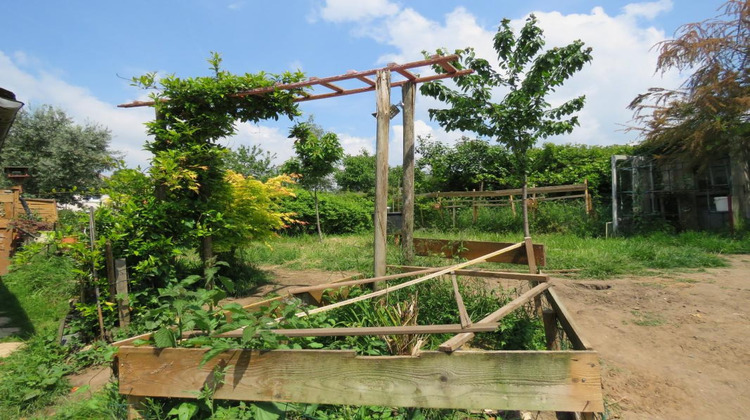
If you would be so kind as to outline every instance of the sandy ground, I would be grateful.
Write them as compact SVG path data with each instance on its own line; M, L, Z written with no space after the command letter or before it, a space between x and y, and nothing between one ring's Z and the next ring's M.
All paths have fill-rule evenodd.
M610 418L639 419L750 419L750 255L728 257L732 267L695 273L678 273L657 278L626 278L604 281L560 281L557 289L585 335L599 353L602 360L605 398Z

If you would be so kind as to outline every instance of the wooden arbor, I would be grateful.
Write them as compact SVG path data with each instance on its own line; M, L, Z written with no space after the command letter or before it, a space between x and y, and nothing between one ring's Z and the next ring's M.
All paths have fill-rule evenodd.
M342 75L320 78L312 77L305 81L255 89L235 94L237 96L262 95L278 90L321 87L325 92L307 92L294 100L298 102L330 98L372 91L376 91L376 112L377 124L376 147L376 180L374 226L374 276L384 276L386 271L386 242L388 166L388 141L390 128L391 108L390 92L392 87L402 87L403 118L403 220L402 230L403 238L402 246L406 259L410 260L413 254L414 185L414 110L417 84L434 80L458 77L471 73L471 69L458 70L453 64L459 59L458 55L435 56L426 59L402 64L392 63L385 67L363 71L350 71ZM446 72L422 77L411 70L433 65L440 65ZM345 89L334 83L346 80L355 80L364 84L362 87ZM124 108L154 106L154 101L136 101L118 106ZM392 72L397 73L400 80L391 81Z

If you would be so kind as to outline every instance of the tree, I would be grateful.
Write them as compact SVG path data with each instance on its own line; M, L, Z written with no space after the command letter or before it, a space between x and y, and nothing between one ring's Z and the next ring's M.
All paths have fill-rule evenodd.
M113 168L118 155L108 147L112 138L109 130L96 124L77 125L62 109L44 105L35 109L20 111L6 141L1 157L3 166L26 166L30 168L31 177L24 182L24 189L27 194L46 196L57 190L66 192L95 190L102 186L100 174ZM73 201L73 193L54 196L60 201Z
M730 0L722 6L722 13L717 17L700 22L683 25L675 33L675 38L657 44L660 53L657 63L657 71L665 72L672 69L693 72L678 89L651 88L647 93L637 96L629 106L634 112L634 120L642 126L630 128L642 131L644 148L649 152L692 162L699 166L713 158L724 155L734 155L747 162L750 157L750 2L746 0Z
M356 155L347 155L343 157L342 162L343 167L335 173L334 177L339 188L346 191L350 191L363 192L369 194L373 194L375 186L375 165L376 161L375 156L370 154L367 150L363 149Z
M493 138L507 146L511 152L515 170L523 180L524 235L529 236L526 188L530 166L528 152L540 138L570 133L578 123L577 116L570 116L583 108L585 97L579 96L553 108L546 97L591 60L591 50L578 40L566 46L542 50L545 44L542 29L537 26L537 19L531 14L516 38L507 18L503 20L494 39L494 46L499 62L499 72L484 59L476 58L472 49L467 49L462 52L463 63L456 63L457 67L474 69L475 73L455 79L458 90L449 88L440 81L425 83L421 88L422 93L445 102L451 107L447 109L429 109L429 115L448 131L458 130L474 132L481 136ZM493 103L493 88L503 87L508 91L501 102ZM446 73L440 66L433 66L436 72Z
M343 158L343 149L335 133L328 132L321 135L314 125L310 122L295 124L290 131L289 138L295 138L294 147L296 159L286 162L284 169L286 173L296 173L301 175L300 183L305 187L313 190L315 202L316 224L320 241L322 241L322 232L320 224L318 190L325 186L328 177L334 172L336 163Z
M252 177L261 180L266 180L276 174L277 168L273 165L272 161L276 158L276 154L263 150L259 145L253 145L249 147L242 145L235 149L229 149L224 157L224 164L226 169L233 171L247 177Z
M161 238L177 247L192 248L200 246L204 268L208 268L212 259L212 237L232 234L233 226L223 218L230 201L215 199L213 197L231 197L229 190L233 187L226 175L224 160L226 150L218 141L236 133L236 122L253 122L286 116L292 119L300 114L295 99L305 88L276 90L273 85L299 82L305 77L302 72L275 74L265 73L236 75L221 69L221 56L213 52L208 61L212 72L210 76L183 78L170 75L157 79L155 72L132 79L136 86L157 90L152 95L157 118L145 125L153 138L144 148L152 153L149 181L154 183L156 199L153 204L151 236ZM158 265L153 271L168 270L174 256L163 254L149 257L149 264ZM266 94L250 95L243 92L259 88L270 89Z

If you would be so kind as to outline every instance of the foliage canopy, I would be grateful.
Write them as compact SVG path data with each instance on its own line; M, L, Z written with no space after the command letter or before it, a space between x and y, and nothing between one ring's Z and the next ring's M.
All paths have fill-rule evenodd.
M722 6L722 13L717 17L700 22L683 25L675 33L675 38L656 44L660 53L657 63L657 71L665 72L672 69L693 72L678 89L653 88L635 98L629 106L634 112L634 119L641 127L633 129L642 130L644 148L649 152L684 159L698 164L721 155L740 154L747 160L750 156L750 2L743 0L730 0Z
M118 155L108 147L112 137L108 129L95 124L78 125L60 108L45 105L31 110L20 110L15 122L11 129L2 152L2 166L29 166L31 177L24 182L24 191L28 194L46 196L60 190L67 193L53 195L59 201L72 201L74 195L67 192L94 190L102 186L100 174L114 167Z

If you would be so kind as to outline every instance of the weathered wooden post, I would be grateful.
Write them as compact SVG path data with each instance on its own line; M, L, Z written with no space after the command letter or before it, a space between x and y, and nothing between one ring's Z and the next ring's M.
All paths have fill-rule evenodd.
M377 123L376 146L376 169L375 192L374 227L374 273L376 277L386 275L386 245L387 223L387 199L388 177L388 147L390 127L390 70L386 69L377 70L376 79L376 115Z
M414 218L414 170L415 164L414 139L414 120L415 94L416 86L414 82L406 82L402 88L403 118L403 188L402 211L402 227L401 231L402 239L402 255L405 262L411 263L414 257L413 240Z

